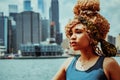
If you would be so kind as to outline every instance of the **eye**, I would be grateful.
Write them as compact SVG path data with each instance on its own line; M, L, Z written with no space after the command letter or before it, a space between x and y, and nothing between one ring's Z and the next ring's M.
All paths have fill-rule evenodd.
M78 34L82 33L82 31L80 30L76 30L77 35Z

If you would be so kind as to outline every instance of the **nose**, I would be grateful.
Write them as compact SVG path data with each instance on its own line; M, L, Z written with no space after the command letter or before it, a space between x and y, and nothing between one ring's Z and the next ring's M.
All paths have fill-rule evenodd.
M71 40L75 40L76 39L76 35L74 34L72 34L70 38Z

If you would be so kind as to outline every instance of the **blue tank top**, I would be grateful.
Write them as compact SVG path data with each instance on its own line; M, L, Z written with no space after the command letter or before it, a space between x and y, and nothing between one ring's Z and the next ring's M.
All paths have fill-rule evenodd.
M79 57L75 57L71 62L66 72L66 80L107 80L107 79L103 70L103 65L104 57L100 56L102 57L99 57L99 58L95 64L95 65L92 66L92 67L85 71L81 71L76 69L75 64L76 66L76 61L77 61Z

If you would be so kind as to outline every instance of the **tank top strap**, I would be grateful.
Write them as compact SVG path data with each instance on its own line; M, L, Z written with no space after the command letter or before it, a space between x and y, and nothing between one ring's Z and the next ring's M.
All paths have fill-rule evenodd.
M73 68L74 68L75 64L79 57L78 54L76 57L75 55L69 66L67 70Z
M96 63L94 67L98 68L102 68L103 70L103 64L105 56L104 58L104 56L100 56Z

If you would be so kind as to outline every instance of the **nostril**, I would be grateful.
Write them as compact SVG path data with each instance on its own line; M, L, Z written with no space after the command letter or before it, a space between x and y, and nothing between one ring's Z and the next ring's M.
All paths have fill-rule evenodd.
M69 38L72 39L76 39L76 37L77 36L73 35Z

